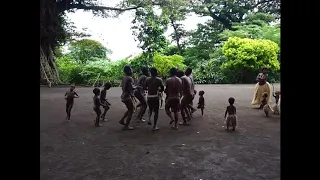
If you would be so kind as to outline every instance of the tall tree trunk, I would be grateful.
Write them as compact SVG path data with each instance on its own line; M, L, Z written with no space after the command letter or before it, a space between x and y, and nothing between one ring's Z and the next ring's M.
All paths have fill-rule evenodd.
M55 63L53 55L53 45L56 38L55 28L56 24L54 23L57 17L56 2L55 0L40 0L40 73L41 79L47 81L50 85L51 83L56 84L60 83L60 80L58 70Z
M177 31L178 31L175 23L173 19L169 19L171 20L171 24L174 30L175 36L176 37L175 40L176 41L180 56L181 54L182 56L182 49L180 43L180 39Z

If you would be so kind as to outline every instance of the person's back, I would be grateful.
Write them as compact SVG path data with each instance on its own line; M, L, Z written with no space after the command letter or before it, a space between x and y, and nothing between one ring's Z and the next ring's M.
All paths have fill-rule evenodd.
M132 93L133 91L132 84L133 80L131 76L127 76L127 75L123 77L121 84L122 90L121 98L124 102L125 101L131 98Z
M156 77L149 77L146 81L148 91L148 95L157 95L158 97L159 87L162 87L162 92L163 90L162 80L160 78Z
M104 88L101 90L100 97L100 101L104 103L106 99L107 90Z
M235 115L236 113L236 107L234 105L230 105L228 106L227 107L227 112L229 116L231 115Z
M181 92L182 87L182 83L181 79L175 76L173 76L171 77L166 80L167 97L169 98L170 97L179 97Z
M139 78L137 82L137 86L142 86L143 87L145 82L148 77L146 75L142 74Z
M184 75L185 76L183 76L180 78L182 82L182 87L183 85L182 89L183 95L186 96L192 95L193 93L191 86L191 79L188 77Z
M227 129L228 130L229 130L229 126L231 126L234 128L231 130L235 131L235 128L237 124L236 109L236 107L234 105L235 99L232 97L231 96L228 100L229 104L229 106L227 106L225 114ZM226 117L227 115L227 119Z

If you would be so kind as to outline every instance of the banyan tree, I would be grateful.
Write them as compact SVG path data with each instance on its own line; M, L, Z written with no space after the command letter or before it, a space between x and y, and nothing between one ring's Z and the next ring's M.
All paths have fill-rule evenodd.
M49 85L49 86L60 83L59 73L55 63L53 53L56 48L62 45L68 40L73 37L78 35L80 35L69 29L67 24L65 20L65 13L68 11L73 11L77 9L81 9L87 11L91 11L96 15L106 17L111 16L115 16L125 11L129 10L133 10L146 5L145 1L146 3L158 4L152 1L124 0L114 7L110 7L102 5L103 0L40 0L40 83L44 83Z
M175 9L183 5L190 4L187 9L199 15L212 17L213 20L218 21L227 27L232 22L238 22L237 16L242 18L250 9L260 9L269 13L270 9L276 9L276 13L280 13L280 0L236 0L232 1L222 0L144 0L119 0L118 4L111 7L104 4L112 2L112 0L40 0L40 83L54 84L58 84L60 82L59 75L55 62L53 54L56 48L80 34L74 31L67 23L65 17L65 13L77 10L91 11L95 15L106 17L111 16L117 16L122 12L155 5L156 6L171 8ZM227 9L230 7L234 7L236 4L238 8L233 8L232 11ZM231 12L236 14L231 16ZM226 9L220 7L229 7Z

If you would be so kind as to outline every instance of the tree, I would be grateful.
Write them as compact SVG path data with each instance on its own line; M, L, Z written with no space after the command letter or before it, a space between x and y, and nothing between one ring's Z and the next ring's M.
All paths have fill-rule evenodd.
M232 23L237 22L242 22L248 13L255 11L272 14L280 18L280 0L222 0L194 0L192 4L193 4L192 9L195 13L204 16L209 16L213 19L219 22L227 29L232 29Z
M175 3L175 1L169 0L150 0L146 1L134 0L123 0L115 7L106 6L101 4L101 1L93 0L40 0L40 69L41 74L40 79L45 79L49 83L53 82L58 84L60 81L59 74L53 56L53 52L55 49L73 36L83 35L83 33L79 33L75 31L72 25L66 20L65 16L65 12L73 12L80 9L93 12L93 14L98 15L104 17L108 17L113 16L115 17L123 12L132 10L136 10L139 8L149 6L170 6Z
M278 23L274 24L271 24L275 21L275 17L268 15L270 14L259 13L249 14L248 16L243 22L239 23L234 23L232 30L225 30L219 35L221 40L225 41L230 37L250 38L253 39L267 39L276 42L280 47L280 26Z
M168 46L168 42L164 34L167 29L168 19L160 15L156 15L152 7L145 7L147 8L140 9L136 11L135 18L132 22L133 23L132 30L133 28L133 33L136 37L136 40L140 42L139 46L143 51L142 55L144 60L143 64L148 65L152 63L153 56L157 53L162 51Z
M188 12L188 7L190 4L190 2L185 0L176 0L176 3L171 6L167 6L163 7L162 8L163 15L168 17L169 18L169 22L173 29L173 33L169 34L172 39L171 43L172 42L175 42L181 56L183 54L184 46L185 45L184 40L186 37L188 33L187 32L184 28L184 25L180 22L186 19L186 16Z
M198 26L196 30L190 32L190 37L187 43L187 47L188 46L184 52L185 61L186 65L193 67L196 67L198 63L204 62L210 59L210 53L212 53L213 49L218 46L219 42L219 33L221 33L224 29L224 27L219 23L215 21L208 21L204 24L198 24Z
M158 73L158 75L161 77L167 77L169 74L169 70L173 67L180 68L178 69L183 69L186 67L183 63L183 57L179 55L166 56L164 55L157 54L154 56L153 65L156 69L157 67Z
M111 50L110 50L105 47L99 42L94 40L88 39L83 39L71 43L68 49L69 49L70 53L67 55L70 55L77 63L81 64L85 64L89 62L89 61L104 60L110 61L110 59L106 56L109 54L111 54Z
M229 38L227 42L223 45L222 52L226 59L226 61L221 65L221 69L233 74L233 78L237 82L245 83L252 82L256 74L262 67L266 67L273 71L280 71L280 65L277 59L277 54L279 50L279 46L276 43L269 40L256 40L245 38L232 37L234 38Z

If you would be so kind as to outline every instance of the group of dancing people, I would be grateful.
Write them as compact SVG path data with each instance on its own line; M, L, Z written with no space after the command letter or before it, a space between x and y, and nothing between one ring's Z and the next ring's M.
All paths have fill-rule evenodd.
M195 86L192 75L192 69L188 67L185 71L175 68L171 68L169 73L170 77L163 80L158 77L158 72L156 68L142 68L142 73L135 84L133 77L133 72L131 67L127 65L124 68L124 75L122 79L121 86L122 90L121 99L127 109L123 116L119 122L123 126L123 130L131 130L135 129L130 124L133 114L136 108L140 108L137 117L137 123L146 122L143 117L148 107L149 109L147 125L153 125L152 131L158 130L157 124L158 120L160 105L162 106L163 96L163 91L166 95L165 102L165 111L170 119L170 124L173 124L172 129L177 130L179 125L188 125L188 123L192 118L192 114L197 110L193 106L193 101L196 94ZM276 100L276 105L270 108L271 96L271 85L267 82L268 74L268 68L263 68L261 73L259 73L256 79L257 83L254 90L254 95L251 105L260 105L258 109L263 109L268 117L271 111L276 114L280 114L280 91L276 91L273 95ZM93 109L96 113L95 126L100 127L100 119L106 122L106 114L111 105L106 98L107 91L111 88L111 84L107 82L104 85L102 91L98 88L93 89L94 96L93 99L94 105ZM234 132L237 123L236 108L234 105L236 99L231 96L228 100L229 104L226 109L225 113L226 125L228 131L230 126ZM67 120L70 121L71 111L74 102L73 98L77 98L80 96L74 91L75 87L73 84L64 96L67 101L66 106ZM202 90L198 92L199 98L197 109L200 109L203 116L205 106L204 93L206 93ZM179 122L179 113L181 113L182 118L182 122ZM151 117L154 112L154 120L152 124ZM102 106L104 110L103 114L100 108ZM136 106L136 99L140 102ZM150 71L151 76L148 75Z
M179 118L178 113L181 112L182 118L183 121L179 123L181 125L188 125L188 121L190 121L192 117L192 113L197 110L192 105L196 93L192 76L192 69L188 67L185 71L175 68L171 68L169 73L170 77L163 83L162 79L158 77L158 71L155 67L150 68L151 77L148 77L149 72L147 68L142 68L142 74L139 78L136 84L134 84L132 68L129 66L125 66L124 71L125 75L122 80L121 85L122 89L121 100L127 108L127 110L119 122L123 126L123 130L132 130L134 129L130 124L135 107L135 97L140 103L136 106L141 108L137 116L137 122L144 122L143 117L147 108L149 108L149 111L147 124L152 125L154 131L158 130L157 124L158 120L160 106L163 96L163 91L166 95L165 102L165 111L170 119L170 124L174 124L172 128L178 130L178 120ZM200 98L198 108L202 110L203 114L204 104L203 91L199 92ZM154 119L152 124L151 117L154 112ZM145 99L144 92L147 91Z

